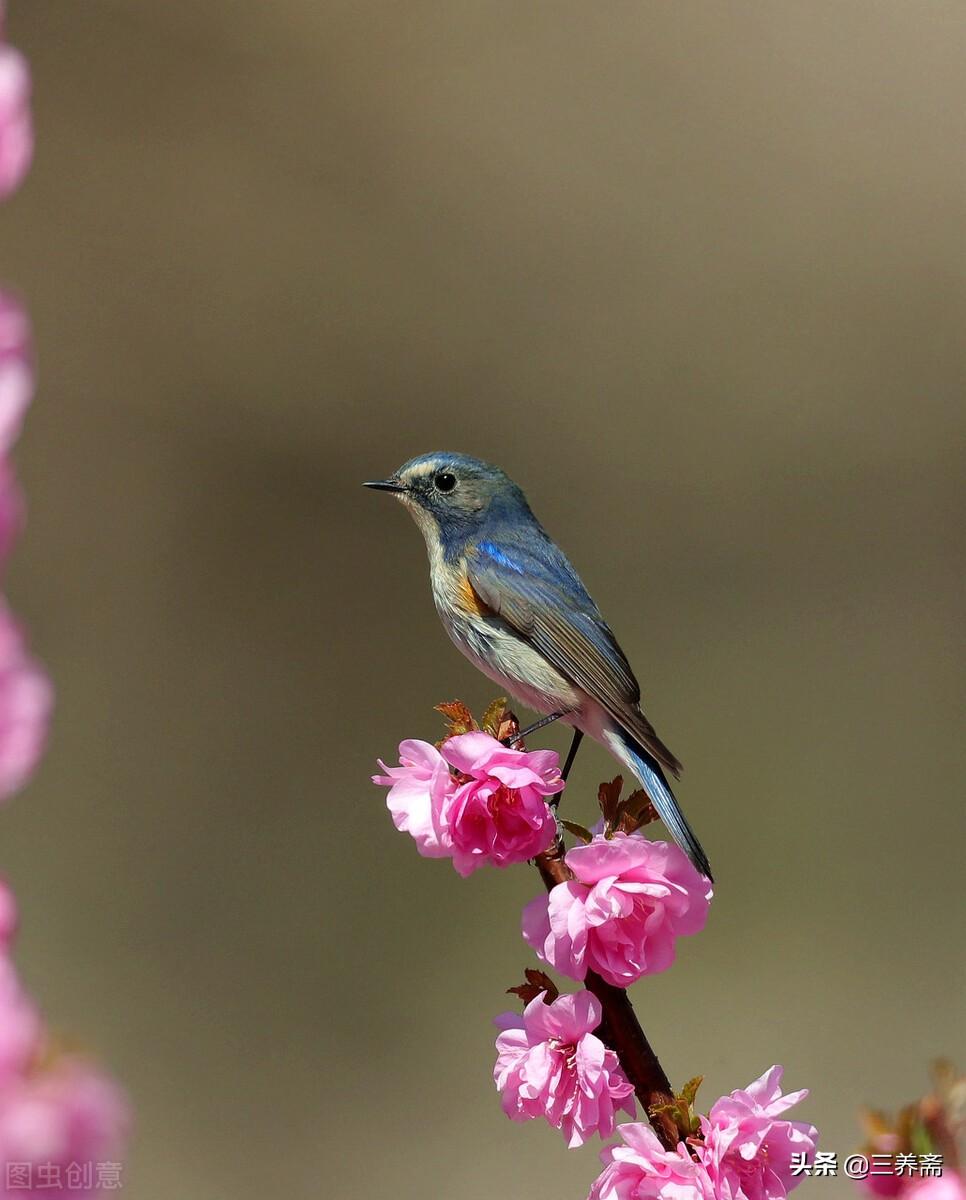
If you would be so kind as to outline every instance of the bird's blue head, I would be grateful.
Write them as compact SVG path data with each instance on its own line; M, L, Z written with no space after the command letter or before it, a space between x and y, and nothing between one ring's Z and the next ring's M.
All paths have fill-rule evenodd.
M364 486L388 491L396 495L410 511L423 534L431 551L439 545L445 553L450 553L475 535L485 531L493 521L534 521L524 493L501 469L466 455L448 452L434 452L410 459L385 481L367 482Z

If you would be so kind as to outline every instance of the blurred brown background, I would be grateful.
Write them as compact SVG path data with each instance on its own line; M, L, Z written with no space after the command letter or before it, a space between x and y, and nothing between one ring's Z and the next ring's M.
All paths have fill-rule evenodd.
M340 1196L583 1197L597 1167L593 1149L568 1153L556 1132L506 1122L491 1086L493 1016L530 960L517 934L519 910L538 885L526 869L461 879L395 833L368 774L402 737L439 734L432 703L456 695L479 707L494 693L444 639L430 601L422 541L399 507L358 487L419 451L452 447L501 462L527 489L538 514L568 550L637 666L653 721L687 767L680 795L715 864L719 892L706 935L683 942L677 967L633 991L648 1031L674 1080L705 1072L705 1102L782 1060L828 1150L854 1150L860 1103L894 1106L924 1091L931 1056L963 1053L961 691L955 636L966 303L966 20L956 2L399 3L13 0L9 34L33 62L39 143L33 175L0 216L0 277L26 295L35 322L42 385L17 457L32 513L9 586L60 692L52 750L34 785L3 814L3 863L24 905L19 963L51 1018L92 1044L130 1088L140 1119L125 1185L138 1200ZM613 765L591 747L579 759L567 806L590 820L592 789ZM850 1196L843 1180L810 1182L800 1195Z

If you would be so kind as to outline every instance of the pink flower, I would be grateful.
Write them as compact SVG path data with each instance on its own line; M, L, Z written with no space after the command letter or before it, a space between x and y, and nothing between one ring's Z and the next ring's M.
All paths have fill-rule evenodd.
M428 857L452 857L456 871L465 876L486 864L502 867L529 859L547 848L555 835L556 821L544 798L562 790L558 757L554 751L523 752L508 748L487 733L473 732L449 738L439 750L425 742L411 740L400 743L400 767L389 768L379 762L386 774L373 776L373 782L391 788L387 802L396 827L412 834L420 853Z
M573 995L562 995L547 1005L543 991L527 1005L522 1016L507 1011L494 1021L503 1031L495 1042L498 1053L494 1076L505 1113L516 1122L543 1116L551 1126L561 1130L569 1147L579 1146L594 1132L606 1137L613 1133L615 1109L620 1108L634 1116L633 1087L625 1076L614 1053L593 1034L601 1019L601 1004L586 990Z
M23 526L24 510L22 495L10 464L0 457L0 568L2 568Z
M81 1058L70 1057L57 1060L51 1067L23 1078L17 1085L0 1090L0 1186L9 1176L5 1164L29 1164L36 1192L30 1189L26 1194L48 1197L89 1197L101 1194L105 1168L112 1168L115 1181L122 1166L118 1160L130 1123L128 1103L116 1084ZM25 1194L16 1184L9 1194L11 1198ZM43 1186L40 1179L47 1178L55 1186Z
M966 1200L966 1190L962 1177L947 1168L940 1177L911 1178L903 1191L903 1200Z
M23 306L10 294L0 291L0 453L7 453L18 436L25 412L33 395L34 385L30 324Z
M8 797L23 785L39 761L45 745L53 697L51 685L46 675L27 654L20 629L0 599L0 800Z
M670 844L618 833L611 840L599 835L590 843L568 850L565 860L576 879L556 885L548 896L538 897L523 909L522 935L542 959L573 979L583 979L590 968L616 987L625 987L644 975L664 971L674 962L676 937L698 933L705 923L712 894L711 883L697 872L680 849Z
M680 1142L674 1151L666 1151L651 1127L644 1123L630 1123L619 1126L617 1131L623 1142L607 1148L600 1154L605 1167L592 1186L588 1200L704 1200L718 1200L705 1166L692 1158L685 1145Z
M43 1028L37 1008L24 990L12 961L8 955L16 930L18 918L16 901L11 888L5 881L0 881L0 1092L27 1072L41 1049L43 1037Z
M20 184L30 165L33 151L33 132L29 101L30 95L30 72L24 57L10 46L0 44L0 199L10 194Z
M379 764L387 774L372 776L373 783L390 788L387 805L397 829L410 833L416 842L419 853L427 857L449 857L452 851L452 843L442 817L443 806L455 789L455 782L447 764L438 750L430 744L416 740L405 740L399 745L400 767L388 767L379 759Z
M0 1096L12 1080L16 1081L25 1073L40 1049L42 1038L42 1026L36 1007L24 991L11 960L3 954L0 958Z
M465 877L484 864L503 867L530 859L548 848L556 833L556 818L544 799L563 790L557 753L549 750L524 752L504 746L488 733L472 732L447 739L441 753L465 780L455 791L446 808L446 820L451 832L454 866Z
M0 881L0 919L4 944L0 959L0 1200L23 1196L68 1197L100 1194L97 1164L116 1162L129 1122L128 1105L117 1085L78 1055L57 1055L35 1006L23 989L7 952L16 920L15 902L8 886Z
M8 953L17 930L19 918L17 903L12 890L5 880L0 879L0 956Z
M897 1197L901 1192L904 1196L911 1181L907 1176L896 1174L893 1169L886 1173L870 1173L864 1178L855 1180L860 1189L870 1195L885 1198ZM890 1141L894 1144L888 1150L876 1148L876 1153L893 1154L899 1139L895 1136L891 1137L884 1135L879 1141L881 1145Z
M887 1173L876 1171L856 1180L858 1187L870 1195L885 1198L895 1197L906 1191L912 1179L907 1175L898 1173L890 1169ZM864 1123L874 1123L874 1131L870 1129L870 1144L867 1148L867 1158L876 1155L881 1159L886 1156L893 1160L897 1153L909 1152L910 1147L904 1143L897 1130L887 1128L881 1125L870 1114L864 1118Z
M805 1090L785 1095L781 1093L782 1066L774 1066L752 1084L716 1101L707 1117L700 1118L704 1143L698 1149L698 1155L706 1167L719 1200L781 1200L802 1178L791 1173L792 1154L813 1155L819 1132L810 1124L780 1119L780 1115L808 1095Z

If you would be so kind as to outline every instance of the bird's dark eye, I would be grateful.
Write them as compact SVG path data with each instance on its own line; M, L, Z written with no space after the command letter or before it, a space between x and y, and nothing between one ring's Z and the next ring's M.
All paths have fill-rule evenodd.
M434 479L434 484L438 491L445 493L449 493L455 488L457 481L456 477L452 473L446 472L439 472Z

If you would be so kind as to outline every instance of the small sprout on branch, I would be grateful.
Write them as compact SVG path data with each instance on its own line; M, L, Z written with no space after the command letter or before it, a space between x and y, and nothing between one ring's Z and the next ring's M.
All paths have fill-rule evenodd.
M508 994L515 994L527 1005L543 992L543 1002L548 1005L552 1004L559 996L559 991L553 981L544 972L528 967L525 971L526 983L506 989Z
M623 779L621 775L617 775L612 781L600 783L598 791L598 800L600 809L604 819L606 837L611 837L616 829L619 821L620 796L623 784Z
M478 727L472 714L465 704L457 700L434 706L436 711L440 712L447 720L448 728L447 737L457 736L469 732L477 731Z
M505 709L501 716L494 737L503 744L515 749L523 751L524 747L523 740L519 739L520 725L517 717L511 710Z
M646 793L641 789L635 790L622 801L620 797L623 784L622 776L618 775L611 782L603 782L599 785L598 800L604 820L604 836L608 839L612 839L615 833L632 834L647 824L658 819L658 815Z
M593 840L593 834L586 828L578 823L563 819L559 823L569 832L585 844L591 844Z
M637 789L624 800L619 807L619 818L617 828L622 832L629 834L635 832L640 828L658 819L658 815L652 803L643 789Z
M506 697L499 697L490 703L483 714L481 722L481 728L492 736L500 740L500 728L508 714L506 707Z
M683 1142L696 1137L700 1138L701 1127L699 1118L694 1111L694 1103L697 1092L703 1080L703 1076L696 1076L688 1081L681 1090L667 1103L653 1106L648 1110L651 1115L661 1114L669 1117L679 1131Z

